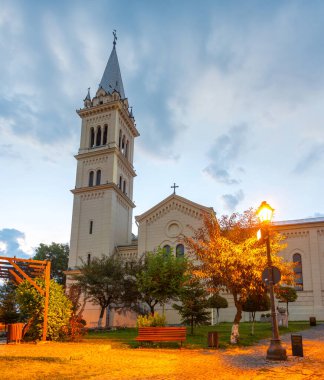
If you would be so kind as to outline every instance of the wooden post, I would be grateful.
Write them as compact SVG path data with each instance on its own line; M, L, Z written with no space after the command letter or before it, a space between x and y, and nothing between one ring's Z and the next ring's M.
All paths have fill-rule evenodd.
M51 262L49 261L46 262L45 275L45 301L44 312L43 331L42 340L45 341L46 341L47 332L48 312L49 299L50 281L50 274Z

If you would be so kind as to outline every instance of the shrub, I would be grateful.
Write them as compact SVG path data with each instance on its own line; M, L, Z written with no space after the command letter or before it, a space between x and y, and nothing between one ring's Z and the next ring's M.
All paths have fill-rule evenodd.
M137 319L137 327L158 327L158 326L162 327L166 325L166 319L164 315L159 315L156 311L153 316L152 314L151 314L143 316L139 315Z

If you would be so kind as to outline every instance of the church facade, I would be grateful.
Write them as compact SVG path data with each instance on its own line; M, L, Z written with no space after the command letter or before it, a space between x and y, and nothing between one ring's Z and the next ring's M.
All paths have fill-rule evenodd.
M90 262L93 257L117 254L126 262L131 262L142 256L145 252L152 251L159 246L170 249L178 256L186 255L186 249L179 240L180 235L190 236L193 230L201 226L203 212L214 213L213 208L198 204L176 194L175 189L171 195L141 215L135 217L138 228L138 237L133 236L131 229L134 205L133 198L133 181L136 174L133 166L134 150L134 141L139 135L131 108L125 95L116 49L116 37L113 48L96 94L91 98L89 90L84 102L84 107L77 112L81 119L81 131L80 146L76 156L77 168L75 188L71 190L74 196L70 247L69 268L67 272L68 284L72 281L70 276L78 272L77 267L84 263ZM324 217L297 221L277 222L276 229L287 237L287 248L281 253L285 259L296 263L295 274L298 297L297 301L289 306L291 320L304 320L312 316L324 320ZM112 312L109 319L112 326L134 325L136 316L129 314L125 315ZM83 315L89 327L96 327L99 315L99 307L88 303ZM221 310L220 321L232 321L235 311L229 295L229 308ZM166 307L167 322L171 324L180 323L179 317L175 311Z

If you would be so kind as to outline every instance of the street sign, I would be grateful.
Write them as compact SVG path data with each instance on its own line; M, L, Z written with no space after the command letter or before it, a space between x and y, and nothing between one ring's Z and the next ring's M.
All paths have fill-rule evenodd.
M281 273L279 269L277 267L273 266L272 267L268 267L263 270L262 275L262 279L263 283L268 286L269 284L269 279L270 275L269 271L272 271L272 274L273 284L277 284L280 281L281 277Z

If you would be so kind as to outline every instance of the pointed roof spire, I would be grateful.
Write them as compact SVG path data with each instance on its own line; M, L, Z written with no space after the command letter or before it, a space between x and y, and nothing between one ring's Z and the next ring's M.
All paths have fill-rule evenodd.
M91 101L90 91L90 87L89 86L87 95L84 100L84 101L89 100Z
M107 93L108 91L111 95L115 89L115 91L119 92L121 98L124 99L125 95L123 85L119 64L117 55L116 50L116 43L117 39L116 30L113 31L114 39L113 44L113 48L104 72L103 76L99 85L99 89L101 86Z

